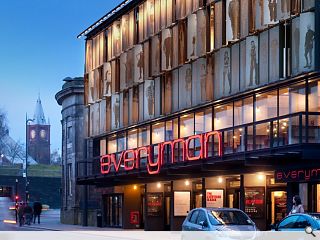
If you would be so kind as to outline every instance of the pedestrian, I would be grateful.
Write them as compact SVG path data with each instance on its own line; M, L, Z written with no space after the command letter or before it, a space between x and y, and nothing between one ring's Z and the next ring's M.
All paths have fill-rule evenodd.
M27 202L24 208L25 223L29 225L30 225L32 221L33 211L32 207L30 206L29 205Z
M290 216L290 214L299 213L304 213L304 209L302 204L301 199L299 196L300 195L295 195L293 198L293 205L292 209L289 213Z
M37 201L35 201L33 205L33 212L34 216L33 221L34 225L37 217L38 219L38 224L40 224L40 217L42 210L42 206L41 202Z
M23 220L24 214L24 206L23 202L19 204L17 212L19 221L19 226L21 227L24 223L24 218Z

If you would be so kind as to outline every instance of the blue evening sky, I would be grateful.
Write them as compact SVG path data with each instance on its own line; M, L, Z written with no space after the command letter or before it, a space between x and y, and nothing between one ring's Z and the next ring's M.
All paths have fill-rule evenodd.
M51 150L61 148L61 108L55 100L55 94L61 89L64 78L68 76L72 77L83 76L84 62L84 39L75 38L79 33L97 20L123 0L1 0L0 8L0 108L7 112L11 136L15 139L25 143L25 117L26 111L31 118L34 112L36 102L39 92L41 98L46 118L50 117L51 127Z

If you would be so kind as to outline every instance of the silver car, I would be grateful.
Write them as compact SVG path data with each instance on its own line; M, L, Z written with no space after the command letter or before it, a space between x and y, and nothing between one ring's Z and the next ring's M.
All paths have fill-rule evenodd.
M249 216L242 211L238 209L230 208L196 208L189 212L188 216L187 216L182 225L182 231L257 231L256 225L249 217Z

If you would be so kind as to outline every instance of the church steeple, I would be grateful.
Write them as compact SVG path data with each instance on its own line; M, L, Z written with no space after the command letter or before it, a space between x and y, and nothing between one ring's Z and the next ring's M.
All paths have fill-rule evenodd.
M46 121L42 105L40 97L40 93L38 96L38 98L36 104L35 110L33 118L35 120L30 124L37 125L46 125Z

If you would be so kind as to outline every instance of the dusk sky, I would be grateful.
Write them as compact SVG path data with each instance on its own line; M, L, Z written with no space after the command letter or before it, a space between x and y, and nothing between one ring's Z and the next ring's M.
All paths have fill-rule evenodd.
M26 112L31 119L34 113L37 98L39 92L42 101L45 117L50 119L51 127L51 151L55 149L61 150L61 108L55 100L55 94L61 89L64 78L68 76L72 77L83 76L84 62L84 39L76 39L77 35L121 2L121 0L7 0L2 0L0 7L0 87L0 108L7 112L11 138L25 143L25 118Z

